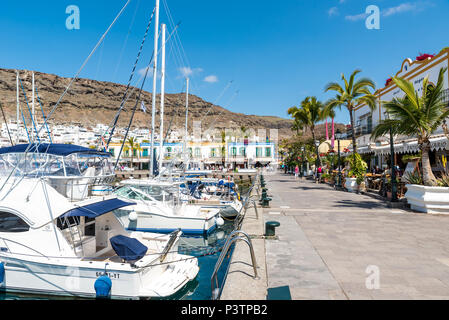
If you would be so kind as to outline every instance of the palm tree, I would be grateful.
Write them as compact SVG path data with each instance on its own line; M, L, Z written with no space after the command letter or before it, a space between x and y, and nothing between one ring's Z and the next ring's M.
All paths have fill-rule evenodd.
M133 168L134 151L140 151L142 150L140 146L133 137L131 137L127 139L127 144L124 148L124 150L130 152L131 156L131 168Z
M422 96L420 97L411 82L399 77L393 77L394 82L406 95L402 98L395 98L391 101L383 104L390 119L381 120L373 131L371 137L375 139L390 132L396 135L416 136L417 138L419 147L422 153L421 158L424 185L429 186L433 186L437 185L437 181L432 172L429 156L430 146L430 137L444 122L449 115L449 111L442 99L444 80L444 75L448 68L442 68L439 73L438 81L435 87L430 84L428 75L423 81L423 87Z
M314 143L316 141L316 137L315 130L317 124L321 121L325 119L324 105L314 97L306 97L301 103L301 107L292 107L288 109L288 114L293 117L298 126L302 127L306 127L310 129ZM319 155L318 146L315 145L315 149L317 157L318 165L321 165L321 161Z
M355 70L351 75L348 83L343 73L340 78L344 81L344 89L340 84L333 82L326 85L325 92L332 91L336 91L337 93L336 97L329 100L326 104L326 109L333 109L340 108L344 105L350 114L350 118L352 131L353 153L357 152L354 121L354 108L359 105L366 104L373 112L376 108L376 96L370 92L369 88L375 89L375 84L370 78L362 78L356 81L355 80L355 76L362 71L360 70Z

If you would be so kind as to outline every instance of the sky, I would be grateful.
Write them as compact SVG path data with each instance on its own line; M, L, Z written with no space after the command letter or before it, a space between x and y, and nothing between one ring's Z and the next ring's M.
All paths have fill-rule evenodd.
M167 50L166 93L185 92L185 75L191 79L190 93L235 112L288 118L287 109L298 105L307 96L315 96L324 101L332 97L333 93L324 93L324 87L329 82L340 81L342 72L348 77L355 69L362 69L361 77L370 77L382 89L386 79L398 71L404 59L415 58L422 53L434 54L449 46L447 35L449 28L449 0L283 0L279 1L253 0L161 0L160 23L167 23ZM68 77L73 77L108 27L125 4L126 0L93 0L24 1L2 0L0 14L0 68L33 70ZM147 25L154 7L155 0L131 0L100 46L82 71L79 77L127 84ZM153 54L154 22L146 40L132 85L136 85ZM366 7L376 5L380 11L379 29L367 29L366 24ZM73 11L66 11L69 6L79 7L79 28L68 28L66 21L73 22ZM349 117L346 110L337 113L336 122L349 123ZM152 79L151 74L143 89L152 92ZM160 93L160 81L157 86Z

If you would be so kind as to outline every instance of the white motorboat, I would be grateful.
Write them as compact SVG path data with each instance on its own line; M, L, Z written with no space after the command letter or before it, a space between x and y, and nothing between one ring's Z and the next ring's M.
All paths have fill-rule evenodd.
M210 208L178 202L176 198L170 193L161 190L162 194L162 201L155 199L149 190L156 190L148 184L143 188L143 181L139 179L139 184L141 188L134 187L127 183L113 192L120 198L136 202L136 205L123 208L114 211L116 216L127 230L164 233L169 233L180 228L185 235L202 235L210 233L218 226L223 224L223 220L220 216L220 209L212 207ZM147 192L142 191L147 189Z
M170 296L178 291L197 275L199 270L196 258L178 253L179 240L183 232L178 230L168 235L126 231L112 211L125 208L136 203L121 200L113 195L94 195L92 190L97 182L104 186L109 173L104 172L105 168L87 166L85 172L90 168L96 169L87 175L71 170L80 167L80 158L91 162L93 157L107 157L105 153L77 146L63 145L40 145L35 146L21 145L0 149L0 163L8 174L0 178L0 289L8 291L40 294L88 297L105 296L116 298L133 299ZM13 165L16 169L9 171Z

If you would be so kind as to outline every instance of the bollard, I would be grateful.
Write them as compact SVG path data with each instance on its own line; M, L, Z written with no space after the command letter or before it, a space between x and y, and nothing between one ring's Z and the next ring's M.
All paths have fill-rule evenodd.
M265 236L275 236L275 228L280 226L280 223L276 221L267 221L265 225Z

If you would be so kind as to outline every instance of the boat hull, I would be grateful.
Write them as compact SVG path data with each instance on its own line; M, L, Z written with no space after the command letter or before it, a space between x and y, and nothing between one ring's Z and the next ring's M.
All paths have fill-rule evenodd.
M146 299L156 297L167 297L177 292L190 281L195 278L199 270L196 258L177 254L178 261L164 264L155 264L145 268L138 268L134 270L125 270L121 268L115 268L113 263L100 267L98 262L79 261L71 266L58 263L49 263L2 257L1 261L5 264L5 278L0 287L1 291L54 296L61 296L85 298L96 298L95 283L99 276L103 275L106 268L106 273L112 281L111 294L111 299Z

